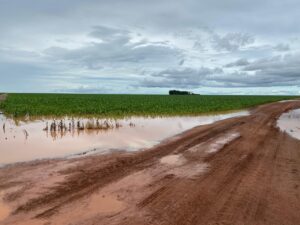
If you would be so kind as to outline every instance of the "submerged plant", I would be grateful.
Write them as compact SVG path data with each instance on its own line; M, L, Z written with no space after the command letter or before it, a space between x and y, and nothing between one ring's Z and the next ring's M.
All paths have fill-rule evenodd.
M80 131L87 130L102 130L117 129L123 126L122 125L121 123L115 120L109 121L110 120L99 121L99 119L95 120L91 119L85 122L83 121L78 120L76 123L76 128L75 126L75 122L73 118L72 118L71 122L67 123L68 125L62 120L61 119L59 123L56 123L55 119L50 125L50 131L52 132L61 131L63 132L68 131L70 132L76 130L82 130ZM49 126L47 121L44 130L45 131L49 131ZM134 126L132 122L129 126Z

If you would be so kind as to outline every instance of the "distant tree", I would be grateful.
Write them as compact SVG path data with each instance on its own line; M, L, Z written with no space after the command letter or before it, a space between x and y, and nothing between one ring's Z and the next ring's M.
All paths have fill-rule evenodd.
M174 90L170 90L169 93L169 95L194 95L194 93L186 91Z

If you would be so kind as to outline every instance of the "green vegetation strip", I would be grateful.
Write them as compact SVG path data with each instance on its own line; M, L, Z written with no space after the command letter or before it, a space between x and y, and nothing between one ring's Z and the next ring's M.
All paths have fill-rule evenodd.
M170 96L166 95L110 95L70 94L8 94L6 100L0 103L0 108L7 116L20 117L27 115L34 116L85 116L108 117L144 116L162 116L185 115L195 115L209 113L243 109L266 103L295 98L295 96L223 96L201 95L194 95L180 96L174 95Z

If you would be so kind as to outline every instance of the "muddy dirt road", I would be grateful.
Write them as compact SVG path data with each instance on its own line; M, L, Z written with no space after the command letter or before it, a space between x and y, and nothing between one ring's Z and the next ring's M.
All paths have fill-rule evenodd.
M274 103L257 107L250 116L228 119L209 125L197 127L170 139L150 149L135 153L117 152L112 154L92 156L66 160L48 160L14 165L0 170L0 195L3 199L0 203L0 224L29 225L79 224L90 225L94 224L163 225L233 224L242 225L246 224L295 225L300 223L300 141L280 132L276 125L277 118L284 112L300 107L300 102L290 102Z

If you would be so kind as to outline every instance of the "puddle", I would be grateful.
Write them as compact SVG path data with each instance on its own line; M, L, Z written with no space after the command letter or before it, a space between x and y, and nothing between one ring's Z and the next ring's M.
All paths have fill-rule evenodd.
M200 175L204 173L208 170L209 166L207 163L198 163L196 164L189 164L184 166L178 167L175 168L169 171L170 173L175 175L176 177L185 178L192 178L196 176Z
M164 164L171 165L181 165L186 161L184 157L181 155L170 155L166 156L160 159L160 162Z
M277 126L281 129L280 130L287 133L291 136L295 138L300 140L300 109L295 109L297 110L292 110L286 113L283 113L280 117L277 122Z
M200 153L204 154L211 153L215 153L224 148L224 146L237 139L241 136L238 132L228 132L211 139L196 145L190 148L189 149L188 151L192 153Z
M240 137L240 134L238 133L229 133L219 138L213 143L211 144L206 152L209 153L214 153L218 151L224 147L227 144L231 142Z
M2 221L9 216L10 212L10 208L5 204L4 205L3 199L3 195L0 191L0 222Z
M86 155L92 153L103 153L116 149L121 150L134 151L145 148L151 147L164 139L172 136L199 125L203 125L212 123L216 121L233 117L250 115L248 111L240 111L240 112L225 114L204 116L178 117L159 117L153 118L135 117L113 121L109 123L119 124L110 129L81 129L71 129L70 119L65 118L63 122L67 125L59 131L58 127L55 131L44 130L47 122L49 127L53 121L44 119L31 122L19 122L16 126L16 123L10 119L5 118L4 115L0 115L0 165L31 160L46 158L64 157L76 154ZM82 121L89 122L87 119L80 119Z

